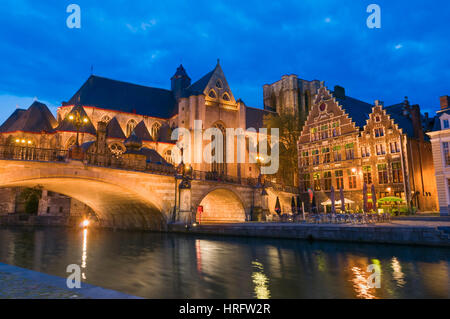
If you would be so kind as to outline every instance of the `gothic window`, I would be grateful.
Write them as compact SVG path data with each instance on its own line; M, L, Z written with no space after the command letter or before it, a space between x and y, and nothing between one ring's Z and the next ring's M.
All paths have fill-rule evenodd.
M211 90L208 95L210 96L208 97L215 99L217 96L214 90Z
M230 101L231 100L229 95L226 93L224 93L222 99L226 101Z
M152 136L155 141L158 139L161 126L162 125L158 122L156 122L152 125L151 130L151 132L150 132Z
M68 140L66 148L68 149L74 145L76 144L76 138L73 136Z
M217 80L216 85L216 87L220 89L223 88L222 82L219 80Z
M226 156L226 131L224 127L224 126L219 123L218 123L213 126L213 127L218 128L222 133L223 145L222 158L217 158L213 161L211 169L214 173L218 174L219 176L226 175L226 162L225 164ZM216 150L219 145L215 145L211 155L214 157L216 153ZM213 143L215 139L215 136L212 136L211 143Z
M167 150L165 151L163 156L165 160L169 163L173 165L174 163L172 156L172 152L171 150Z
M109 145L109 148L112 154L116 156L119 156L125 152L125 148L121 145L117 143L112 143L114 144Z
M134 120L132 119L130 120L129 120L127 124L126 135L128 137L130 136L137 124L138 123Z

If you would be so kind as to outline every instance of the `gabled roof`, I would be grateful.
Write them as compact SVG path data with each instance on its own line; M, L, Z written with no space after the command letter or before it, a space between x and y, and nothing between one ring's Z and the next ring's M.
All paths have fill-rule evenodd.
M144 147L142 148L141 148L139 152L147 157L147 161L151 163L156 163L161 164L170 165L156 150Z
M400 103L385 107L384 108L385 112L390 115L391 119L393 119L395 124L396 124L402 129L403 133L404 133L411 137L414 137L414 130L413 126L412 121L409 117L404 115L403 113L404 107L404 103Z
M10 127L15 123L26 110L24 109L16 109L8 118L0 127L0 132L6 132L10 131L9 128Z
M277 115L277 113L267 110L249 107L246 107L246 129L253 128L257 130L264 127L264 116L270 114Z
M96 130L95 128L89 119L83 107L82 107L78 105L72 108L72 109L60 123L56 129L54 130L57 131L75 132L78 130L77 129L73 121L72 122L69 118L70 115L75 115L77 111L78 112L82 118L88 118L88 122L82 125L81 126L79 132L93 134L91 135L96 135Z
M342 97L335 97L336 101L338 102L356 125L361 129L367 124L366 122L369 118L369 116L372 112L372 105L368 103L359 100L348 96ZM333 93L334 96L334 92Z
M144 122L145 121L140 121L136 126L133 131L137 137L138 137L142 140L147 141L153 141L153 139L149 132L148 128L147 127Z
M176 144L176 141L172 140L171 138L172 130L168 124L167 123L163 123L160 129L158 138L158 142L168 143L172 144Z
M5 132L9 131L10 132L19 131L37 133L44 132L52 132L54 128L58 123L46 105L37 101L35 101L26 111L22 110L17 110L10 116L4 124Z
M208 73L200 79L199 80L195 82L187 88L186 88L185 92L188 96L194 94L202 94L205 90L212 77L216 70L215 68L214 70Z
M106 136L109 138L114 138L125 139L126 137L116 117L112 118L107 125L106 130Z
M151 116L161 118L169 118L176 114L178 110L173 93L169 90L144 86L105 78L93 75L91 75L88 79L73 97L65 104L68 105L78 105L89 106L125 112Z

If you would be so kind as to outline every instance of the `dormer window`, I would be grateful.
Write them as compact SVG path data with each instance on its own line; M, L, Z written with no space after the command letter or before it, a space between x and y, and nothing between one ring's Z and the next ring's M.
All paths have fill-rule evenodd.
M222 82L219 80L217 80L216 85L216 87L220 89L223 88Z
M224 93L222 97L222 99L226 101L230 101L230 96L226 93Z
M449 124L449 120L447 119L445 119L442 121L443 125L443 129L447 129L450 128Z
M210 96L208 97L215 99L217 96L214 90L211 90L208 95Z

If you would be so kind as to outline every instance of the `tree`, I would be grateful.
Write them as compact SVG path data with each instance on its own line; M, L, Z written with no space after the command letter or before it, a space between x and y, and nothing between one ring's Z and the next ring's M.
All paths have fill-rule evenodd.
M303 125L303 120L301 116L286 113L280 114L282 115L274 114L264 115L264 126L269 129L275 128L279 128L279 170L276 176L277 179L286 185L297 185L296 181L298 174L298 152L297 143L300 136Z
M22 191L19 196L19 199L24 202L25 206L25 213L32 215L34 215L38 213L39 203L39 201L42 195L42 187L38 186L37 187L31 188L27 188Z

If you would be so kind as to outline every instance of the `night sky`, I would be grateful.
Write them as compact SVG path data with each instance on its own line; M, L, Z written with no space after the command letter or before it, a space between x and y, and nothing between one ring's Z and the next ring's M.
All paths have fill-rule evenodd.
M212 0L116 1L82 0L60 1L2 0L0 6L1 25L0 32L0 122L4 121L16 107L27 108L35 98L46 103L54 112L61 102L69 99L90 75L92 64L96 75L151 86L170 88L170 79L181 62L194 82L214 68L218 57L236 99L241 97L248 106L263 107L263 84L276 82L285 74L296 74L305 80L322 79L329 88L337 84L344 86L348 95L372 103L377 98L387 105L398 103L408 96L411 103L420 104L423 111L435 112L439 107L439 96L450 94L450 0L414 1L297 0L293 1ZM369 29L366 24L367 16L366 7L373 2L381 6L382 29ZM71 2L81 6L81 29L68 29L66 8Z

